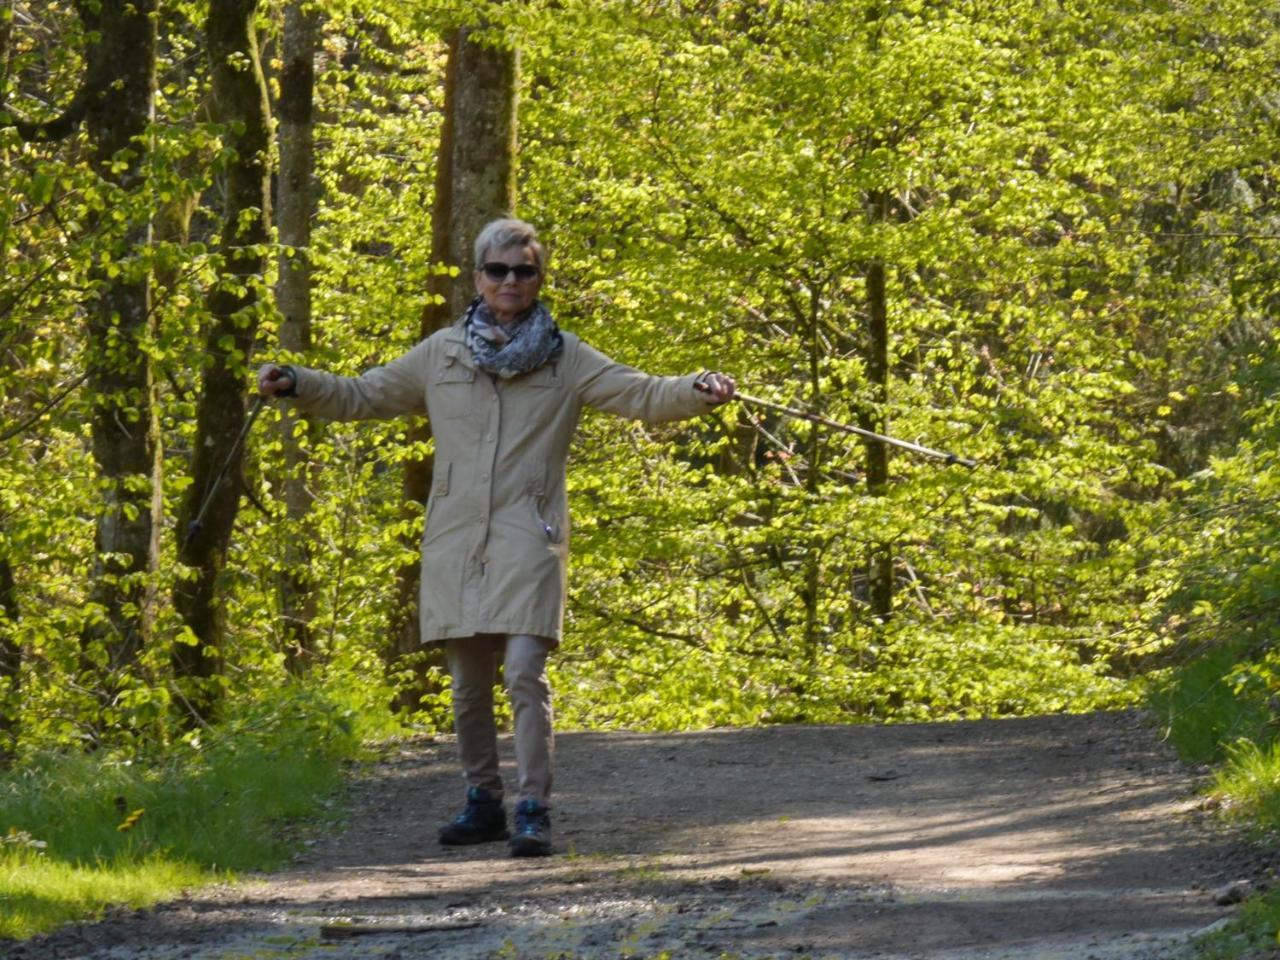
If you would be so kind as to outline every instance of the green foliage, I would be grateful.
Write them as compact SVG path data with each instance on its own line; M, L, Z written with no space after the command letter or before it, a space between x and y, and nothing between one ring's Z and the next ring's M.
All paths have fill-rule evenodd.
M815 650L803 669L766 643L756 647L736 646L731 635L707 641L688 637L629 637L625 632L584 650L572 649L552 664L561 720L569 725L596 728L624 727L669 730L716 726L749 726L767 723L840 723L852 720L915 721L1083 711L1132 703L1134 695L1125 682L1109 676L1097 665L1081 665L1078 654L1053 631L1019 631L1012 639L1005 631L973 628L923 636L913 627L839 637Z
M334 816L332 795L341 781L344 764L361 754L355 711L303 689L293 687L251 705L217 729L199 732L142 756L48 752L36 754L0 778L0 835L0 891L7 908L0 936L26 936L68 919L94 913L109 903L146 904L196 882L208 882L234 871L273 868L292 852L300 838L299 823Z
M169 747L162 756L133 758L59 753L34 755L7 777L0 807L6 826L29 833L48 844L47 855L73 863L122 860L129 863L155 853L214 867L237 869L276 862L288 846L278 833L281 822L315 812L317 787L335 783L342 760L358 752L350 715L301 690L261 704L217 730L193 734ZM128 831L119 828L135 809L146 812Z
M429 257L446 29L488 22L475 39L521 47L520 204L551 248L548 298L560 323L620 360L659 374L725 368L750 392L979 459L973 472L893 454L885 483L872 483L863 442L737 406L692 423L649 427L586 414L569 469L575 522L567 638L552 667L563 725L663 729L783 722L905 721L1079 710L1130 703L1145 689L1181 751L1227 762L1220 788L1238 809L1271 818L1280 623L1278 267L1280 129L1267 85L1280 67L1276 6L1244 1L945 4L788 0L375 3L326 2L317 73L313 348L298 357L275 352L277 316L262 316L257 354L231 358L239 373L276 357L352 374L405 352L417 338L428 277L451 269ZM398 728L386 708L415 665L390 662L396 577L421 526L401 488L401 465L431 449L408 443L407 423L323 424L302 434L311 511L303 524L285 519L278 410L269 408L248 440L246 491L219 588L228 623L219 661L224 723L195 735L186 728L169 657L194 637L165 600L182 577L172 519L191 487L196 398L207 355L207 294L232 283L217 237L228 131L208 122L202 5L180 1L161 8L156 118L145 144L146 183L123 191L89 168L84 133L43 145L0 134L0 566L15 582L0 598L0 651L20 652L21 669L0 679L0 748L11 761L0 825L47 847L10 843L3 875L102 879L93 868L209 871L257 864L214 835L275 843L281 820L306 815L360 737ZM134 349L151 359L164 461L161 543L151 644L106 685L107 648L79 640L107 611L88 601L99 498L87 419L102 399L83 384L93 355L126 359ZM6 51L3 102L30 119L51 118L77 87L87 38L72 7L18 0ZM284 542L309 540L315 652L301 687L281 686L289 662L278 609ZM155 333L86 344L85 313L112 277L151 276ZM884 270L888 367L877 371L869 279ZM447 726L448 692L436 667L412 721ZM893 598L887 617L872 598L880 559L890 560ZM149 215L155 238L130 250L126 230ZM277 48L279 10L260 16L265 50ZM281 743L311 744L296 763L275 763ZM133 429L139 398L115 398Z
M568 633L557 669L562 720L570 725L676 728L719 724L923 719L1082 709L1131 702L1149 669L1185 670L1161 689L1174 737L1202 756L1243 734L1265 737L1274 687L1275 503L1275 122L1254 81L1280 63L1273 12L1234 3L952 5L733 0L701 5L576 0L503 6L478 39L522 48L521 213L539 224L552 253L548 297L561 323L621 360L660 374L726 367L748 391L978 458L974 472L893 454L886 483L870 484L864 443L735 406L690 424L644 427L587 414L569 471L576 533ZM229 281L216 236L227 132L208 122L199 5L169 4L160 15L159 94L142 189L122 193L86 167L83 140L29 146L2 132L0 406L6 426L36 414L86 370L81 306L108 274L151 272L157 330L140 348L154 362L166 519L189 494L196 393L205 356L206 294ZM491 3L325 5L316 97L319 201L313 231L315 346L296 361L351 374L404 352L416 340L431 263L429 237L447 26L484 20ZM414 455L405 423L326 424L304 436L311 513L302 525L285 519L277 410L267 410L248 442L245 500L220 585L229 624L219 678L230 717L275 694L287 662L278 608L284 541L308 538L316 647L309 686L379 718L410 665L389 665L396 578L420 523L404 506L399 467ZM98 399L81 387L3 444L0 475L0 555L14 570L17 618L0 626L24 662L7 695L25 749L66 748L102 734L128 756L181 738L169 653L192 637L167 603L157 603L153 644L107 697L93 678L105 651L79 647L85 624L104 612L86 602L96 508L86 415ZM33 116L73 88L85 42L76 16L51 8L14 42L9 101ZM876 381L867 279L885 269L889 367ZM184 576L168 518L153 589L163 599ZM885 618L872 602L873 566L891 559L893 609ZM150 212L157 238L143 250L121 250L124 225ZM434 693L414 719L434 727L448 723L447 692ZM278 317L264 316L258 356L233 359L244 372L273 350ZM260 24L269 50L280 30L273 8Z
M1247 899L1227 926L1198 941L1198 956L1203 960L1240 960L1273 955L1280 946L1280 891L1273 890Z
M1217 79L1276 59L1274 9L1253 20L1236 18L1231 5L1211 12L1208 29L1220 48L1194 56L1189 72L1164 75L1164 96L1180 115L1179 129L1167 133L1197 148L1172 194L1167 192L1153 210L1167 239L1169 277L1182 292L1181 303L1204 308L1216 295L1221 315L1218 347L1189 352L1187 361L1195 379L1168 391L1166 400L1151 390L1162 445L1183 476L1131 538L1145 560L1144 579L1153 612L1153 644L1167 645L1159 660L1166 666L1150 700L1183 755L1220 764L1213 789L1225 811L1271 833L1280 821L1277 741L1280 617L1280 528L1278 523L1280 411L1276 401L1280 370L1274 314L1276 291L1274 244L1278 211L1274 188L1275 130L1267 108ZM1269 895L1249 900L1232 926L1206 941L1203 955L1226 958L1275 949L1278 900ZM1154 353L1144 370L1167 378L1173 367ZM1206 111L1235 118L1229 123L1209 122ZM1215 276L1205 269L1213 261L1222 264ZM1167 342L1186 344L1185 332Z
M1137 573L1145 558L1127 537L1172 476L1140 408L1127 418L1149 372L1138 333L1144 316L1173 287L1144 283L1160 250L1119 225L1140 221L1142 198L1163 172L1135 159L1111 124L1133 97L1131 68L1150 36L1135 33L1123 63L1099 70L1097 50L1123 22L1017 4L995 19L945 8L868 13L851 5L771 4L722 4L706 17L665 17L639 3L599 10L581 3L537 23L538 67L524 112L526 203L554 240L553 292L561 318L620 357L653 370L728 365L748 390L855 422L869 411L898 433L978 457L986 466L968 475L895 456L888 490L864 488L861 445L774 418L723 420L696 431L644 431L588 420L573 470L578 524L574 638L588 664L609 646L653 686L652 697L687 706L690 690L672 679L680 648L693 649L704 670L725 670L706 690L741 690L743 669L715 650L767 648L806 691L826 649L845 670L875 672L861 687L903 688L879 650L918 647L917 665L933 661L938 634L963 650L978 632L990 648L1023 646L1094 676L1131 670L1146 597ZM888 265L891 373L885 402L868 386L865 275L873 259ZM876 622L867 599L867 558L886 547L894 552L897 599L892 630ZM999 670L967 679L978 712L1029 708L1003 696ZM884 716L875 696L843 695L822 702L823 717ZM901 717L964 713L964 696L905 698ZM1105 703L1112 694L1085 682L1086 696L1030 697L1037 705ZM758 717L737 693L694 711ZM1217 321L1179 324L1193 334L1175 356L1197 352ZM1115 196L1112 165L1129 175L1128 197ZM584 74L611 78L603 91L576 82ZM782 716L805 719L815 711L792 706ZM1010 666L1010 690L1025 679Z
M1236 679L1244 679L1239 647L1225 644L1212 646L1205 654L1192 658L1157 684L1148 701L1162 719L1171 741L1183 757L1203 762L1222 760L1229 745L1243 738L1258 742L1267 741L1271 718L1266 697L1241 696L1242 686Z
M1271 394L1246 415L1251 431L1233 454L1217 459L1185 484L1186 499L1168 527L1172 557L1158 573L1166 600L1160 630L1178 640L1182 658L1171 671L1157 705L1168 721L1175 743L1193 756L1218 758L1242 737L1264 748L1276 737L1277 693L1280 689L1280 532L1275 506L1280 495L1280 465L1275 446L1280 437L1280 415L1274 397L1274 381L1280 362L1272 341L1258 347L1258 362L1247 366L1239 377L1252 393L1258 383Z

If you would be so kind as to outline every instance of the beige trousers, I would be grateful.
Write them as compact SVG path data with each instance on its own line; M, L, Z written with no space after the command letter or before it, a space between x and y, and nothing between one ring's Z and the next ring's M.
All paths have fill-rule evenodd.
M498 651L503 653L503 679L514 713L514 734L519 800L531 799L545 806L552 786L554 747L551 690L545 668L547 657L554 645L549 639L527 635L480 635L448 640L446 650L451 679L455 729L466 783L499 794L503 794L494 713L494 691Z

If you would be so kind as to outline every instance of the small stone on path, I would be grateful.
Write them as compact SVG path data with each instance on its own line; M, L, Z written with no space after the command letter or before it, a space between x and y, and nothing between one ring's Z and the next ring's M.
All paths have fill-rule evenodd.
M1221 906L1227 906L1240 903L1252 893L1252 887L1249 881L1243 880L1235 880L1216 889L1213 893L1214 904Z

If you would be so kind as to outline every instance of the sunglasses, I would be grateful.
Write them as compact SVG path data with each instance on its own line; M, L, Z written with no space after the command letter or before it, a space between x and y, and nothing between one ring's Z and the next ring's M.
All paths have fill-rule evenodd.
M522 282L531 280L538 275L538 269L535 265L525 264L510 265L500 262L487 262L482 265L481 269L487 279L493 282L504 282L510 274L514 274L516 280Z

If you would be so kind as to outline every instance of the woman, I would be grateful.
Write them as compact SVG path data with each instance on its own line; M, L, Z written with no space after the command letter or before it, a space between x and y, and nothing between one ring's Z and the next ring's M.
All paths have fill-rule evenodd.
M294 397L304 410L332 419L388 418L408 412L428 415L435 440L434 469L423 538L420 610L422 640L445 643L452 684L455 729L468 788L464 811L439 831L441 844L457 845L507 840L514 856L537 856L551 853L549 806L553 757L551 692L545 669L547 654L561 641L569 531L565 476L569 445L584 405L653 423L695 416L734 397L734 381L721 373L659 378L616 363L557 326L538 297L545 275L544 251L531 225L511 218L490 222L475 240L475 300L456 324L429 337L400 358L352 379L305 368L267 365L258 372L261 395ZM495 657L500 654L514 715L518 789L513 837L507 829L493 709Z

